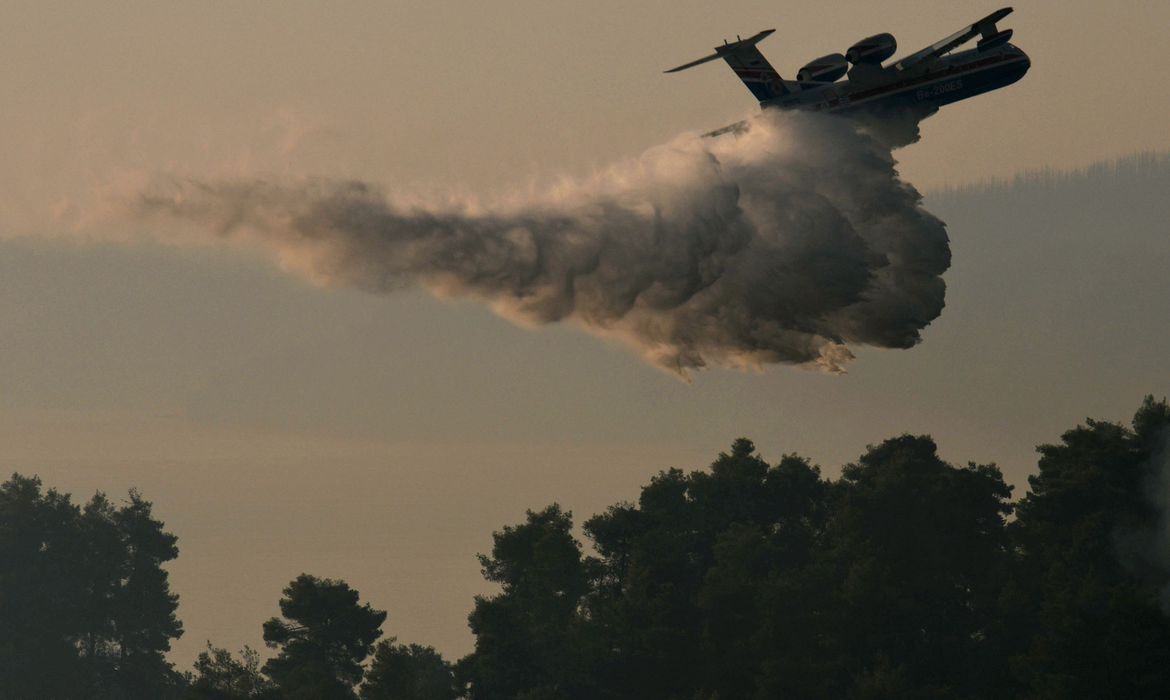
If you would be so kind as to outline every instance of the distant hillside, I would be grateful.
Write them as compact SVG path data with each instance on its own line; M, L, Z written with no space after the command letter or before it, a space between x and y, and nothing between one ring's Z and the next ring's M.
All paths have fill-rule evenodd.
M947 308L927 332L922 351L915 359L926 392L928 382L952 381L952 390L961 393L971 412L985 416L999 414L997 430L1007 430L1012 421L1028 419L1034 431L1045 411L1060 411L1060 405L1083 405L1089 414L1121 415L1121 402L1137 400L1144 392L1166 393L1170 386L1170 187L1170 152L1142 153L1071 171L1040 170L1022 173L1014 178L934 191L925 196L926 207L947 222L953 256L947 281ZM1014 408L1002 408L1006 394Z
M1122 189L1134 186L1144 189L1161 187L1170 188L1170 151L1148 151L1115 159L1097 162L1083 168L1068 170L1050 169L1028 170L1009 178L1000 178L959 186L950 186L931 191L928 196L931 201L944 206L952 201L975 196L1010 192L1015 195L1034 195L1044 192L1065 192L1079 188L1092 188L1098 195L1103 194L1096 188L1105 187Z

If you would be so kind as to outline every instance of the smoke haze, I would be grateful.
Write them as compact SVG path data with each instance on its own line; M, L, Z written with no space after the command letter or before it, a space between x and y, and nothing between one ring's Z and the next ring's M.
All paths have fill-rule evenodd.
M920 331L942 312L950 253L944 224L921 207L918 191L898 178L890 148L846 120L821 115L769 112L754 118L749 132L736 138L698 139L691 133L588 177L487 205L472 201L435 203L406 201L363 181L158 180L133 201L133 215L151 222L184 221L273 249L283 264L322 284L352 286L380 294L416 284L440 296L482 299L507 318L531 325L570 320L593 332L627 341L655 364L684 376L692 369L714 365L744 368L774 363L807 364L838 373L852 356L849 344L905 349L920 341Z

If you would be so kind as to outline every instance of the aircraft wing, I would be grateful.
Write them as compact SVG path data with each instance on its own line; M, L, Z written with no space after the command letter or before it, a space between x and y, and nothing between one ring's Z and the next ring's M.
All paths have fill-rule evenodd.
M941 40L898 61L895 66L899 71L903 71L923 63L932 61L982 34L985 40L997 34L996 23L1012 12L1014 8L1008 7L1001 9L946 38Z

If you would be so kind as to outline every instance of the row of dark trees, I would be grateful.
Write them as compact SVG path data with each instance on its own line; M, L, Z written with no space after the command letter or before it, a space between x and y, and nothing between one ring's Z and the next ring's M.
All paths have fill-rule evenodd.
M99 698L152 697L173 673L164 656L171 640L183 632L176 615L177 596L170 592L163 564L177 557L176 539L151 514L151 504L132 491L127 501L118 507L100 492L82 507L72 503L69 496L50 490L42 493L40 480L16 475L0 487L0 695L7 698Z
M279 652L261 666L257 652L247 648L238 656L211 646L195 662L195 673L185 676L186 698L209 700L234 700L252 698L279 700L347 700L355 697L354 687L361 683L360 696L363 700L453 700L459 696L452 667L432 647L400 644L392 638L378 642L386 613L359 603L359 595L344 582L301 575L288 585L280 602L281 618L273 618L264 623L263 634L266 644ZM368 669L362 663L372 655L373 659Z
M137 494L117 508L100 494L82 508L33 479L17 476L0 487L0 693L5 698L138 698L480 700L731 700L757 698L946 699L1170 698L1170 570L1170 493L1159 493L1170 484L1170 405L1147 398L1129 427L1094 420L1067 432L1059 444L1044 446L1028 495L1014 502L998 468L991 465L952 466L941 460L930 437L898 436L870 449L832 481L804 458L789 455L771 466L742 438L703 472L663 471L643 488L637 503L621 503L583 523L592 554L574 536L572 516L554 504L495 534L492 552L480 558L485 576L500 592L476 598L469 620L476 642L474 652L451 665L432 648L379 639L386 614L370 607L344 582L301 575L285 589L278 617L263 624L264 640L275 652L264 664L252 649L237 655L209 646L189 673L174 672L162 655L181 631L162 565L176 556L175 542Z

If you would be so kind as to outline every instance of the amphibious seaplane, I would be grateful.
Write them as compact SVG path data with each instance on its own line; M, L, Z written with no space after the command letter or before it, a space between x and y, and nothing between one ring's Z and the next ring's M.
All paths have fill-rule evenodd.
M944 39L889 64L883 65L898 49L893 35L884 33L861 40L842 53L830 54L810 62L798 70L795 80L784 80L755 46L775 30L769 29L745 39L715 47L715 53L664 72L674 73L717 59L724 59L764 108L799 109L834 112L866 111L874 113L909 112L920 119L935 113L942 106L1006 86L1018 81L1030 68L1030 57L1009 42L1014 30L998 30L997 23L1013 11L1011 7L999 10ZM745 129L745 121L705 134L709 136ZM976 47L955 53L955 49L980 36Z

